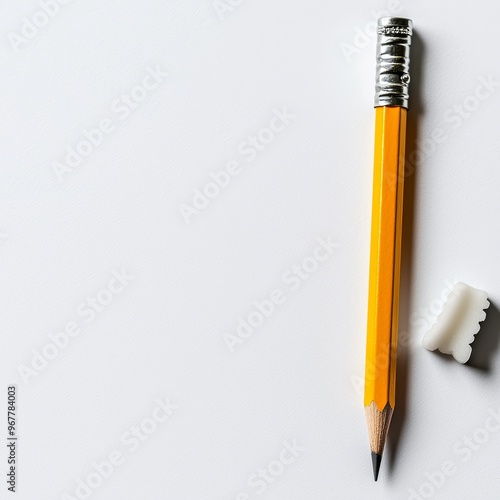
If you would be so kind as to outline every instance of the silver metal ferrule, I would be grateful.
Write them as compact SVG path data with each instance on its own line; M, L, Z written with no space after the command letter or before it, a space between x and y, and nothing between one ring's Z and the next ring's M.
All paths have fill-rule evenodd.
M409 75L410 52L411 39L413 30L412 20L404 18L384 17L378 20L377 33L377 56L376 79L375 107L382 106L400 106L408 108L410 73Z

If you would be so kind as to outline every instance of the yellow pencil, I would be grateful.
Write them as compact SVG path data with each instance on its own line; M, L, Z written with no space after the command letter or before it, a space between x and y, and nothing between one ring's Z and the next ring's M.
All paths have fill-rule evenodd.
M408 102L409 68L409 54L412 32L412 21L407 18L379 18L377 32L377 75L375 105L375 143L369 285L367 339L364 402L367 420L374 476L377 481L384 446L395 405L395 393L398 323L402 221L406 126Z

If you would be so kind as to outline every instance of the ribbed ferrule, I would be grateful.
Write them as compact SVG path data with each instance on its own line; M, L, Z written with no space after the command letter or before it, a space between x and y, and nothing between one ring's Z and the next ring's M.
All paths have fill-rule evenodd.
M408 109L410 75L409 71L411 38L414 25L410 19L403 18L383 17L378 20L377 33L377 57L376 80L375 107L382 106L401 106Z

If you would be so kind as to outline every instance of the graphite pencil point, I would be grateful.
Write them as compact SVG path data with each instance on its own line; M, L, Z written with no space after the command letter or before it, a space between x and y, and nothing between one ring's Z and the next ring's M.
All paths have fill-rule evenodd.
M382 457L382 456L373 452L371 454L372 458L373 472L374 476L374 480L377 481L379 473Z

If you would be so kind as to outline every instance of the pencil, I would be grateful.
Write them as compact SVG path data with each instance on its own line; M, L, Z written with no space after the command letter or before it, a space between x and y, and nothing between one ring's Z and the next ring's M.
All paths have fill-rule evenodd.
M395 404L395 394L399 300L401 245L405 151L409 77L409 55L412 32L412 20L386 17L378 20L377 33L377 63L375 109L375 141L369 281L364 403L367 421L374 479L378 479L382 456Z

